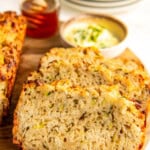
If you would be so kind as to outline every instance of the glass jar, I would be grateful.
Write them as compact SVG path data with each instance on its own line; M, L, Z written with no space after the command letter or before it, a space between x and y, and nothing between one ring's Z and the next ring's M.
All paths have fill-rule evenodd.
M60 4L59 0L24 0L21 4L21 12L27 19L27 36L29 36L35 38L44 38L49 37L53 35L58 31L59 25L59 14Z

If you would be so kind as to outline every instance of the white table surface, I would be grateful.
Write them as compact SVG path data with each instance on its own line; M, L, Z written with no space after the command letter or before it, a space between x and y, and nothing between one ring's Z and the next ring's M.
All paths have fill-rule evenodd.
M129 30L129 41L128 46L141 60L149 72L150 72L150 0L143 0L132 10L130 10L124 13L118 14L112 14L116 17L123 21L127 26ZM81 14L79 11L68 7L69 6L64 5L64 3L61 3L60 17L60 21L61 20L65 21L74 16ZM19 8L19 4L21 0L0 0L0 11L11 10L18 11L16 12L20 13ZM149 143L146 150L150 150L150 145Z

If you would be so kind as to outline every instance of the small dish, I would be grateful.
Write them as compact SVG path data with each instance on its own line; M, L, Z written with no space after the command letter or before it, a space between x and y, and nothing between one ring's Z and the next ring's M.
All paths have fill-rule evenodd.
M132 11L136 8L141 5L142 0L123 0L112 2L105 0L102 1L92 0L87 1L83 0L79 1L75 0L62 0L62 4L74 10L79 11L83 13L97 14L102 13L106 13L110 15L114 14L118 14L129 13L127 12Z
M85 1L81 0L67 0L68 3L79 6L79 5L83 7L87 7L100 8L107 8L105 9L109 8L113 8L122 7L133 5L139 2L141 0L129 0L113 1L107 1L109 0L105 1L107 0L103 1L96 1L92 0L91 2L91 0L89 1L83 0Z
M128 30L125 24L119 20L109 15L100 14L98 15L88 14L84 14L70 19L62 24L60 28L60 35L64 46L71 47L95 47L99 49L105 57L109 57L110 58L115 57L122 53L127 47L127 44Z

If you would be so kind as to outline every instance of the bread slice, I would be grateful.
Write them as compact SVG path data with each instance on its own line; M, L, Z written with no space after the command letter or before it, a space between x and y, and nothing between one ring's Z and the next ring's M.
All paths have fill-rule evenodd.
M93 81L93 77L91 77L96 75L96 71L91 71L90 67L89 66L94 64L92 63L99 64L102 59L103 61L103 56L101 55L97 49L89 48L84 48L86 49L80 48L66 48L68 49L60 48L53 48L41 58L39 69L39 70L40 71L31 73L29 77L28 78L28 82L32 82L32 80L42 80L45 82L53 82L54 80L65 79L70 78L68 79L72 80L73 84L77 84L83 86L85 86L95 84L99 84L100 80L98 79L100 76L99 74L98 77L94 77L96 82ZM85 78L85 83L84 81Z
M27 81L29 83L33 81L41 82L46 83L51 83L51 82L63 79L69 79L72 83L72 85L84 87L90 86L105 85L114 85L118 84L120 88L120 93L128 99L135 100L139 104L141 100L146 102L149 99L150 93L149 94L150 88L150 81L149 76L142 65L138 61L131 59L107 59L100 56L102 54L97 54L88 55L92 50L92 48L86 49L81 48L76 50L75 48L70 48L66 49L59 48L55 48L42 57L39 69L38 71L35 71L30 74ZM89 51L89 53L84 53L84 50Z
M43 82L52 82L52 81L61 79L68 78L73 81L74 84L77 84L82 86L86 86L92 84L102 84L108 82L106 83L112 84L113 76L115 70L122 68L123 65L124 67L124 63L122 60L114 61L108 60L103 58L100 53L96 49L90 48L69 48L65 49L61 48L53 48L47 53L43 56L40 62L39 70L40 71L31 73L29 77L28 78L29 83L33 80L39 80L41 79L45 81ZM136 68L135 64L130 66L130 70L134 69Z
M22 16L17 15L15 12L3 12L5 13L0 13L0 124L1 122L2 118L5 114L6 115L9 104L9 100L11 95L11 93L14 83L18 66L19 64L20 56L24 38L25 34L26 24L25 18Z
M95 85L112 83L112 75L110 71L104 66L100 65L97 66L86 63L82 61L81 61L77 63L71 63L73 62L68 63L67 61L60 60L56 60L52 62L46 67L40 67L39 72L33 72L29 75L28 80L28 82L31 82L35 80L38 82L40 81L41 82L50 83L56 80L65 79L69 79L71 80L73 85L78 85L84 87L89 86L93 86ZM104 76L105 72L109 72L109 75L105 75Z
M84 88L79 86L72 86L72 83L68 80L60 80L51 84L41 83L33 83L25 84L21 93L17 107L14 114L13 142L22 146L23 150L45 150L49 149L56 150L99 150L97 149L106 150L121 150L125 149L132 150L139 150L142 148L145 137L146 116L146 108L141 104L139 104L145 111L141 111L137 106L135 101L128 100L120 94L118 85L110 85L112 86L102 85L95 87L89 86Z
M97 61L99 62L100 59L103 59L103 57L101 53L98 52L100 51L94 48L83 48L79 47L77 48L53 48L42 57L40 63L40 68L44 68L48 66L49 63L55 60L61 60L65 61L64 60L68 62L77 63L81 61L85 61L83 62L91 64L98 62Z

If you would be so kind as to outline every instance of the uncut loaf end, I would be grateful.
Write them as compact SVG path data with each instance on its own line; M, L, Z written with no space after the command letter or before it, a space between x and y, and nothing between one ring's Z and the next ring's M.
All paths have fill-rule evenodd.
M11 93L12 91L16 75L17 70L19 63L21 51L24 39L26 27L26 21L24 17L20 15L18 15L14 12L3 12L5 13L0 13L0 124L1 124L3 116L4 116L7 114L7 110L9 106Z

